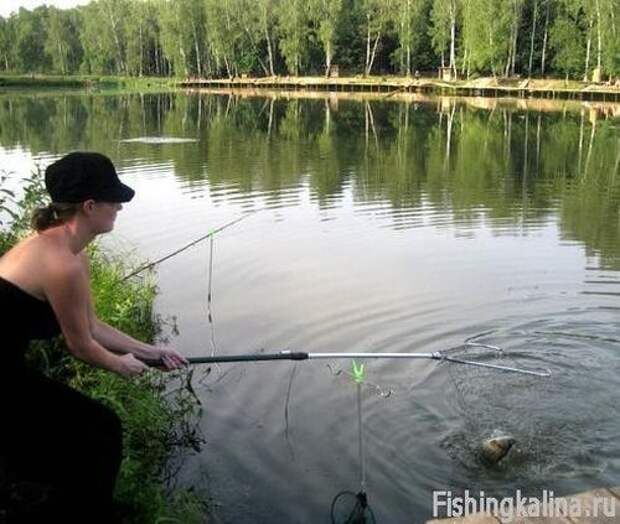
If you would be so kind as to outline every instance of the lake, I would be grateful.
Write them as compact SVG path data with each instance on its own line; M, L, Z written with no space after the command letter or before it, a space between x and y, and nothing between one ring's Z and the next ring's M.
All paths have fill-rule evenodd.
M516 489L537 497L544 488L560 495L620 483L620 420L618 409L620 358L620 106L550 101L342 94L174 92L124 95L34 92L0 94L0 168L12 174L7 184L19 187L19 178L71 150L96 150L109 155L138 196L120 212L116 229L102 243L133 261L155 260L231 221L240 221L158 266L157 313L176 322L179 332L170 342L189 356L281 351L336 352L432 352L457 347L451 354L520 366L551 369L552 377L544 379L425 360L374 360L366 363L361 399L367 496L378 522L417 523L432 517L432 490L513 496ZM351 360L197 365L193 385L205 408L201 425L207 443L201 453L187 458L180 480L206 490L221 522L329 522L331 501L341 490L360 491L357 387L351 377ZM512 434L518 441L505 459L493 468L478 460L477 444L496 430ZM501 347L504 352L462 346L467 341Z

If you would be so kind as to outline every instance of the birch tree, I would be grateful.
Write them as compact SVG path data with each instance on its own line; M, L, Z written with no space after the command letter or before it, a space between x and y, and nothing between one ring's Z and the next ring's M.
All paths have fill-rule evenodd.
M245 69L250 69L254 66L254 62L257 62L265 75L269 75L273 70L273 52L271 48L271 36L267 30L268 39L265 43L268 51L267 61L264 60L262 46L265 35L265 23L269 23L263 17L269 15L263 11L266 11L268 6L264 3L261 5L256 4L254 0L240 0L237 4L238 9L236 17L245 38L245 46L242 40L240 43L242 49L240 53L248 58L245 62Z
M268 69L270 76L275 76L275 61L274 57L275 53L275 40L276 12L281 8L280 4L280 0L255 0L255 5L258 12L258 18L263 39L266 45L267 53L267 59Z
M124 23L129 17L129 8L127 0L99 0L95 4L99 9L107 31L103 31L100 26L99 31L109 33L113 43L112 47L116 71L119 73L128 73L126 58L126 37Z
M126 52L127 66L130 74L138 76L143 76L147 67L147 63L150 52L154 49L156 39L158 39L158 31L156 27L156 17L154 14L155 9L152 2L143 2L137 3L133 2L131 5L131 14L127 21L127 33Z
M390 14L391 4L390 0L362 0L362 8L365 18L365 26L364 28L366 36L365 40L366 46L364 73L366 76L370 75L375 58L378 46L382 36L385 34L390 18Z
M518 42L519 30L524 2L524 0L509 0L503 14L506 19L506 23L510 29L508 45L508 53L505 71L505 76L508 77L511 73L514 77L516 70L516 59Z
M332 60L335 52L335 45L336 31L339 19L342 9L342 0L310 0L309 5L309 20L314 25L317 36L322 45L325 58L325 76L328 77L331 71Z
M553 68L565 74L567 78L571 75L576 73L582 68L587 51L587 46L585 42L585 34L579 15L579 5L572 3L565 3L559 6L557 16L550 31L550 45L554 52L554 56L552 62Z
M288 0L281 3L278 13L278 33L280 37L279 44L280 50L285 60L289 73L293 75L300 75L302 61L307 51L309 33L307 3L303 0Z
M532 19L532 28L530 34L530 47L528 65L528 77L530 77L532 72L534 51L539 13L539 0L533 0Z
M611 77L620 73L620 4L617 0L599 0L602 61L602 69Z
M8 71L12 68L13 62L12 56L14 48L13 44L14 40L14 28L13 19L7 19L0 17L0 67L6 71Z
M463 47L467 54L468 69L470 67L479 72L490 72L495 76L504 69L511 44L514 40L514 36L511 32L511 17L505 8L505 0L463 0ZM507 34L511 35L510 39L506 38Z
M185 45L189 46L192 51L192 60L187 59L192 66L185 68L192 70L198 76L203 75L203 57L205 53L204 49L206 40L205 33L205 7L202 0L176 0L180 2L181 19L185 21L183 29L189 37L185 42ZM184 36L181 33L180 39Z
M445 68L445 52L449 48L449 66L452 70L455 77L457 73L456 66L456 36L458 9L457 0L433 0L430 20L433 49L441 55L441 65Z
M418 39L423 30L421 26L422 10L424 3L420 0L393 0L391 3L391 21L393 25L399 46L397 53L399 60L400 68L400 72L410 76L412 72L412 54Z

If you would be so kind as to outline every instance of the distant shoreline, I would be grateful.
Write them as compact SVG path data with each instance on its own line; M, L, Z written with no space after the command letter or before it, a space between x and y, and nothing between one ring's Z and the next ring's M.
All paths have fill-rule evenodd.
M20 74L0 74L0 92L18 89L83 89L99 91L120 89L141 90L146 91L150 90L173 89L179 84L179 79L166 77L137 77L81 75L50 75L36 74L32 75Z
M391 96L401 93L414 93L459 96L564 99L611 102L620 102L620 87L559 79L508 79L488 77L467 80L445 81L434 78L416 78L397 76L367 76L329 78L321 77L281 77L214 79L188 79L179 81L179 87L190 88L222 88L235 89L244 88L298 91L312 91L382 93Z
M559 79L528 79L512 78L508 79L488 77L467 80L447 81L427 77L415 78L398 76L340 77L333 78L319 77L292 77L282 76L255 78L243 77L216 79L193 78L187 79L164 77L74 76L34 75L0 75L0 92L15 89L49 89L126 90L151 91L165 89L261 89L291 91L313 91L367 93L381 93L388 97L402 93L414 93L459 96L504 97L520 99L527 98L558 99L612 102L620 102L620 87L602 83L598 84Z

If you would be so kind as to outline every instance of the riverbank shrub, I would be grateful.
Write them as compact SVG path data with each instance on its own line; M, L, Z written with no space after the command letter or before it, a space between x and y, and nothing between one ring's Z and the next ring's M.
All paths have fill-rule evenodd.
M31 365L111 407L122 419L124 435L124 456L115 494L123 524L147 524L168 522L189 523L204 522L205 503L189 489L174 489L176 471L180 462L189 450L199 451L203 441L196 424L201 408L191 389L185 386L191 378L188 369L167 373L153 370L137 378L128 380L106 371L93 368L71 357L66 350L62 339L32 342L27 357ZM149 342L161 339L166 322L152 311L157 289L152 275L142 276L124 281L122 277L130 271L125 260L108 254L96 245L89 247L91 263L91 285L98 318L138 339ZM40 171L25 182L23 196L16 200L13 193L3 193L0 203L8 217L0 227L0 256L28 232L28 220L33 208L44 201L42 177Z

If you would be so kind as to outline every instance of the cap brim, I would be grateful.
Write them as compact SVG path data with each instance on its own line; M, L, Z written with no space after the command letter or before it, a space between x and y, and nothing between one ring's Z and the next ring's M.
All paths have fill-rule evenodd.
M135 191L130 187L120 182L119 182L110 193L109 197L106 197L106 200L116 203L125 203L131 201L135 195Z

